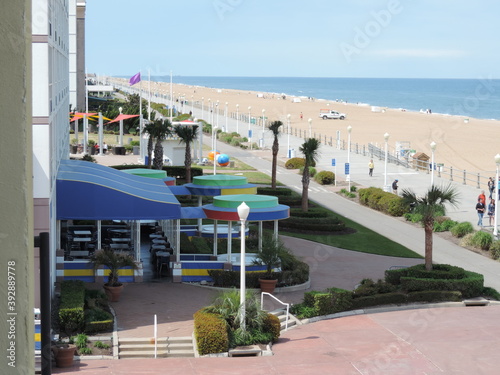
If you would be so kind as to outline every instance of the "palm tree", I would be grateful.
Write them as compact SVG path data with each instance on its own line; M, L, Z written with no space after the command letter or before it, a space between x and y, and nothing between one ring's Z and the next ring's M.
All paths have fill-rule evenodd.
M319 141L315 138L309 138L300 146L299 151L303 153L305 158L305 163L302 178L302 198L301 207L304 212L308 212L308 189L310 181L310 176L309 167L314 166L319 156L318 150L320 145Z
M190 125L176 125L173 129L175 133L180 139L180 143L185 143L186 147L185 148L185 159L184 163L186 171L186 183L191 183L191 143L197 139L197 133L198 125L188 126Z
M425 266L428 271L432 270L433 235L434 223L436 214L445 212L445 204L448 203L455 207L457 206L459 193L450 183L447 187L440 187L433 184L423 196L419 197L410 189L403 189L402 194L403 202L413 207L414 212L422 214L423 219L425 238Z
M142 133L144 134L148 134L148 141L147 150L148 154L147 167L151 169L154 138L154 123L149 123L144 126Z
M158 170L162 169L163 163L163 150L162 141L166 139L166 137L172 133L172 126L169 120L156 120L153 124L153 134L155 141L153 165L154 169L158 169Z
M276 188L276 179L277 161L277 157L279 149L279 143L278 138L280 134L280 127L284 124L280 121L273 121L268 127L269 130L273 133L274 139L272 147L272 157L273 155L272 164L272 189Z

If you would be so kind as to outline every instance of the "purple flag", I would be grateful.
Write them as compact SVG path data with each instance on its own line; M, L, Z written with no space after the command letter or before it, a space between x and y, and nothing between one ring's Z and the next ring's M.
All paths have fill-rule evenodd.
M140 72L136 74L130 78L129 83L131 86L141 81L141 74Z

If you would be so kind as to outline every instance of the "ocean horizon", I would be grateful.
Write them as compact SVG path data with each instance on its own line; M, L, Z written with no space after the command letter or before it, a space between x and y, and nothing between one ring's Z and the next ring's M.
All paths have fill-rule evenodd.
M425 111L430 110L434 113L483 119L500 120L500 80L487 78L473 79L442 79L408 78L332 78L310 77L226 77L204 76L173 76L172 81L176 84L180 84L213 88L243 90L299 97L369 105L385 108L403 109L409 111ZM151 81L170 82L170 76L151 76Z

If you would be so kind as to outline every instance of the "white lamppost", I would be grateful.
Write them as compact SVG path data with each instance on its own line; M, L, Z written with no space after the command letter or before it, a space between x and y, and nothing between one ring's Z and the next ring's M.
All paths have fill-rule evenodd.
M389 191L387 187L387 170L388 152L388 140L390 135L386 132L384 135L385 145L385 152L384 171L384 191Z
M496 175L495 186L494 193L495 191L494 200L495 201L494 224L493 235L496 237L498 235L497 216L497 208L499 192L499 172L500 158L500 154L497 154L494 159L495 159L496 167Z
M195 96L191 95L191 114L193 113L194 109L194 97Z
M239 135L239 104L236 104L236 131Z
M290 148L290 124L291 114L287 114L287 150L287 158L289 158L291 157Z
M351 186L351 172L350 159L351 141L351 135L352 127L350 124L347 128L348 136L348 145L347 162L349 166L348 185L349 193L351 190L350 191Z
M205 118L204 117L204 97L202 97L202 101L201 112L201 119Z
M225 102L225 127L224 131L226 132L230 132L228 130L228 102Z
M240 252L240 322L240 326L244 332L246 329L246 321L245 323L246 315L246 280L245 276L246 268L246 261L245 257L246 245L245 229L246 221L249 215L250 209L246 203L242 202L237 209L240 220L240 225L241 229L240 236L241 247Z
M216 146L217 134L218 126L214 126L216 127L212 127L212 133L213 139L212 143L213 147L213 174L216 175L216 171L217 155Z
M209 116L209 120L210 124L213 124L213 116L212 107L212 103L210 98L208 98L208 110L210 111Z
M262 109L262 148L264 148L264 142L265 126L265 109Z
M313 137L312 136L312 118L310 118L308 119L309 127L309 138Z
M120 119L119 126L120 133L119 142L119 146L123 146L123 119ZM119 107L120 116L122 113L122 107Z
M436 147L436 143L434 141L430 143L431 151L431 188L434 184L434 156Z
M216 126L218 129L219 125L219 113L218 109L219 101L217 100L215 104L216 108Z

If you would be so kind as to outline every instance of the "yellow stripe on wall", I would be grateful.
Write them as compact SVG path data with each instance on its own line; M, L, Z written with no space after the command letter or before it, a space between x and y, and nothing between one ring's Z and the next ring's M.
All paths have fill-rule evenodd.
M36 342L40 342L41 340L41 333L35 333L34 336L34 341Z
M208 276L208 270L206 269L182 269L182 275L185 276Z
M245 194L249 194L253 195L257 194L257 188L255 187L249 187L251 188L232 189L221 189L221 195L226 195Z
M64 276L94 276L94 270L92 269L68 269L64 270Z

